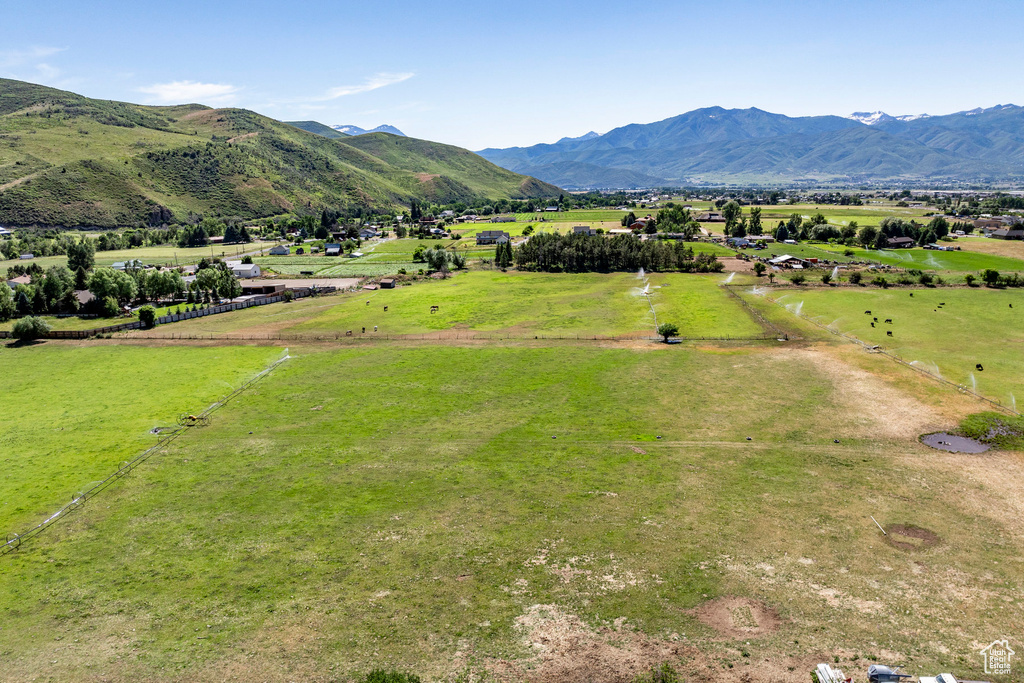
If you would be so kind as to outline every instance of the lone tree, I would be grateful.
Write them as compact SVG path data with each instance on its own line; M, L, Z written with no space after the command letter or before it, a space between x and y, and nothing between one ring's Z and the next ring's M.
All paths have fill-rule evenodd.
M753 267L755 274L759 277L763 276L766 270L766 266L760 262L756 262Z
M991 269L985 269L981 274L982 279L988 287L993 287L997 285L1000 278L1000 274L998 271Z
M663 323L658 326L657 331L663 338L666 343L668 343L670 337L678 335L679 331L678 326L673 323Z

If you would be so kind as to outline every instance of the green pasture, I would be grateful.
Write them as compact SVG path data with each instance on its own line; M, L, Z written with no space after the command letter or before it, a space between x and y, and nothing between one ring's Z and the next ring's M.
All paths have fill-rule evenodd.
M269 348L228 347L208 349L191 349L93 346L77 348L50 343L26 346L0 345L0 393L7 398L0 427L0 531L20 532L46 518L78 492L116 470L121 463L154 444L158 437L150 433L153 428L173 426L180 412L199 412L242 381L260 370L280 352Z
M194 334L242 332L255 335L270 329L287 334L332 336L377 326L379 336L469 332L518 336L650 336L655 334L654 317L645 298L639 295L639 282L634 274L578 274L508 273L488 270L459 273L449 279L420 282L407 286L264 306L175 324L157 331ZM725 280L725 275L651 274L652 298L659 322L677 323L682 337L750 337L763 333L759 325L717 285ZM438 313L430 313L431 306L440 306Z
M896 217L908 220L915 220L919 223L927 223L931 218L924 214L934 212L933 208L920 207L914 208L897 206L892 201L879 204L872 203L861 206L821 205L807 204L785 205L763 205L761 219L766 229L774 229L780 221L786 221L794 212L807 219L820 212L832 225L845 225L855 220L859 226L878 226L886 217ZM752 207L743 206L743 210L746 215Z
M820 247L824 246L817 244L799 243L795 245L780 243L768 243L763 250L746 249L744 253L770 258L786 254L800 258L816 258L820 260L828 260L843 263L859 260L856 256L852 257L844 256L842 247L836 250L827 250Z
M944 251L928 250L921 248L884 250L866 249L836 245L822 244L817 246L821 249L841 254L848 249L854 252L853 259L872 261L887 265L910 269L965 272L975 272L989 268L1001 271L1024 271L1024 260L1005 256L968 251Z
M870 344L875 344L951 381L970 387L975 386L981 394L1008 405L1019 395L1024 408L1024 366L1020 361L1020 348L1024 340L1024 292L1012 289L996 290L981 288L888 289L842 287L832 288L772 290L768 295L791 309L801 306L802 314ZM980 362L984 371L975 370ZM870 327L876 316L879 322Z
M10 680L351 680L377 666L416 672L427 680L474 679L499 662L528 671L540 663L532 634L516 624L550 609L578 617L585 628L601 628L627 651L633 628L658 642L679 643L684 680L705 680L715 672L752 671L751 662L858 661L890 651L911 672L950 670L981 678L975 634L1022 632L1020 556L1024 547L1012 520L974 506L990 488L946 466L928 466L923 445L880 429L874 412L845 420L852 407L841 376L825 372L800 349L756 347L703 350L682 346L645 348L394 345L388 347L292 348L293 359L249 392L46 534L0 563L0 651ZM92 349L50 345L4 352L5 395L19 410L5 438L20 438L18 482L6 480L3 501L12 508L45 511L151 439L146 430L208 400L279 349ZM719 636L690 610L721 595L757 599L778 612L780 629L761 635ZM886 524L916 524L941 534L942 546L913 553L886 547L869 515ZM94 471L56 456L92 448ZM51 367L63 368L59 384L37 381ZM927 640L907 625L907 615L928 626ZM883 396L876 408L884 416L895 404Z
M110 251L98 251L95 255L96 266L108 266L114 263L138 259L145 265L175 266L195 264L202 258L221 258L225 260L241 258L243 254L258 254L261 249L268 249L276 244L273 242L257 242L241 245L218 245L203 247L180 249L174 246L167 245ZM67 256L38 257L31 260L0 260L0 275L6 278L7 268L16 264L27 265L34 263L45 269L54 265L67 265Z

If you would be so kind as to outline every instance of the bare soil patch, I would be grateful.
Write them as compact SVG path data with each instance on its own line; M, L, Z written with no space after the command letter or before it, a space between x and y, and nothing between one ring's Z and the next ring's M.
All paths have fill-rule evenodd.
M521 661L497 660L488 665L489 674L502 681L530 681L536 683L627 683L644 671L662 662L674 662L687 652L685 646L669 641L654 639L625 625L622 620L616 620L616 628L593 629L574 614L563 611L558 605L540 604L529 608L526 613L516 619L516 626L523 633L524 644L536 654L532 659Z
M930 530L912 525L895 524L887 526L885 540L890 546L906 551L920 551L941 544L941 538Z
M726 596L709 601L694 609L692 613L699 621L712 628L725 638L737 638L761 636L776 631L781 625L782 621L775 610L761 602L747 598L734 596Z
M719 257L719 261L723 263L724 267L724 272L753 272L753 262L733 257Z

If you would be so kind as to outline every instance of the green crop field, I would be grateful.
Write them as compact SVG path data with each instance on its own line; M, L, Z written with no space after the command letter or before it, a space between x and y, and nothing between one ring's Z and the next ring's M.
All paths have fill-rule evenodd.
M802 314L871 344L876 344L953 382L976 388L979 393L1008 405L1015 404L1015 396L1020 396L1024 408L1024 367L1020 362L1019 344L1024 343L1024 292L1016 290L967 289L916 289L911 291L845 287L827 289L771 290L770 297L793 310L800 305ZM984 371L975 370L978 363L982 364ZM871 327L874 317L880 321Z
M840 655L846 668L864 668L877 658L903 663L908 670L981 674L974 633L1020 633L1021 541L1004 489L991 478L1008 465L1007 456L989 457L967 470L962 457L934 453L916 443L915 434L944 418L920 401L934 396L913 373L878 359L865 371L821 350L760 344L748 348L400 345L381 347L300 347L279 370L96 499L14 555L0 558L0 648L9 680L348 680L377 666L417 672L426 679L475 678L496 670L513 679L594 680L614 672L622 680L661 660L672 661L688 681L764 680L791 667L801 679L816 663ZM50 344L5 351L4 366L16 378L62 367L61 400L51 403L42 382L6 384L5 396L22 405L7 438L26 427L16 481L6 483L4 503L45 513L129 452L149 444L148 430L183 409L197 408L281 349L93 347ZM886 525L913 525L933 531L940 545L915 551L887 546L869 516ZM60 462L55 456L85 448L101 456ZM928 639L906 626L908 615L928 625ZM74 414L63 431L52 421ZM138 380L125 382L124 363Z
M243 245L212 246L181 249L169 245L121 250L96 252L95 259L96 265L108 266L114 263L138 259L145 265L173 266L195 264L202 258L221 258L226 259L241 258L242 254L258 253L262 249L269 249L275 242L255 242ZM19 264L25 266L34 263L45 269L54 265L67 265L67 256L38 257L31 260L0 260L0 275L6 276L8 267Z
M414 335L463 332L507 334L518 337L536 335L653 336L655 320L645 299L639 295L638 282L634 274L592 274L502 273L498 271L470 271L442 281L432 281L371 293L361 292L253 308L229 314L187 321L155 330L152 334L176 333L187 334L230 333L255 334L266 328L285 334L333 335L378 326L378 335ZM652 298L660 322L676 322L683 337L750 337L763 334L759 324L717 285L726 278L722 275L651 274ZM441 307L438 313L430 314L433 305Z
M120 463L155 443L157 437L149 432L155 427L173 426L180 412L200 411L235 385L263 368L274 354L270 349L231 347L208 349L149 349L138 347L92 347L69 350L50 344L21 348L0 347L0 394L19 399L5 403L5 418L0 424L0 527L6 534L40 521L88 484L115 471Z

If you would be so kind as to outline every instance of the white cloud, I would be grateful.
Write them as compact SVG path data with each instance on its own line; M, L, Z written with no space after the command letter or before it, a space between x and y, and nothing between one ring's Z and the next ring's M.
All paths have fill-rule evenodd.
M0 68L7 68L21 66L49 57L67 49L63 48L44 46L35 46L25 49L0 50Z
M231 100L235 94L239 92L239 88L229 84L222 84L204 83L186 80L160 84L139 88L140 92L150 95L150 102L160 104L184 104L189 103L212 104L223 104Z
M341 97L353 95L367 92L405 81L413 77L415 73L378 73L359 85L334 87L329 90L323 100L332 100Z

